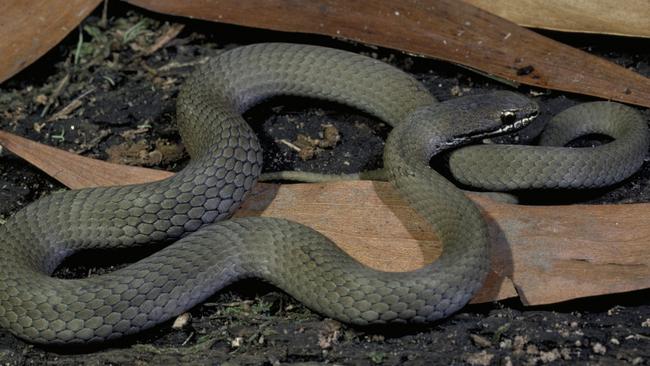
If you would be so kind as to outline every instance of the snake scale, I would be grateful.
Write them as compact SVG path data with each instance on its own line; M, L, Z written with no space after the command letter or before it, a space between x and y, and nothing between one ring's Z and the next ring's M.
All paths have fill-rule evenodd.
M177 118L181 136L192 158L183 170L170 179L149 184L60 192L44 197L22 209L0 227L0 326L29 341L54 344L100 342L144 330L187 310L225 286L243 278L254 277L268 281L324 315L353 324L428 322L443 318L465 305L482 283L488 269L486 225L474 204L456 187L429 167L430 157L465 143L523 127L537 114L537 105L523 96L507 91L463 97L439 104L416 79L380 61L352 53L322 47L288 44L257 44L223 52L189 77L177 98ZM379 272L359 264L321 235L307 227L281 219L255 218L228 220L254 184L263 166L260 145L241 114L253 105L278 94L306 96L343 103L372 114L393 126L383 154L389 178L409 204L426 218L445 245L440 259L416 271L400 273ZM452 168L464 183L478 180L486 188L593 186L619 181L638 169L649 146L646 122L630 107L605 102L580 105L558 115L557 124L575 125L574 119L587 119L587 124L568 133L551 127L546 143L562 145L579 133L607 133L616 140L597 149L568 149L549 146L530 151L516 146L497 147L498 153L481 146L463 149L451 156ZM64 258L82 249L128 247L175 240L172 244L131 265L102 276L66 280L49 276ZM598 154L607 156L607 162L580 169L577 164L589 163ZM570 167L560 174L553 164ZM475 177L468 172L479 165ZM619 120L617 127L610 127L612 120Z

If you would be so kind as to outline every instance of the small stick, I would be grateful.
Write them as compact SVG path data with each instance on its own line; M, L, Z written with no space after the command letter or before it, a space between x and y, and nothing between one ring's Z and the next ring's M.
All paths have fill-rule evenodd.
M68 84L70 78L70 74L68 72L59 82L55 88L52 94L49 98L47 105L46 105L41 113L41 118L43 118L47 113L50 108L55 102L65 88Z
M171 62L157 69L158 72L162 72L167 71L178 68L189 67L190 67L206 63L209 59L208 57L204 57L204 58L199 59L196 61L181 63L175 62Z
M301 152L302 150L301 148L290 142L285 139L281 139L277 142L284 144L290 148L298 152Z
M150 55L162 48L172 40L177 37L180 32L184 29L185 25L183 24L173 24L169 29L157 39L155 43L146 50L144 54L146 55Z
M83 105L82 99L91 93L95 91L94 86L77 97L73 100L67 105L47 119L47 122L51 122L57 120L64 119L68 118L71 113Z

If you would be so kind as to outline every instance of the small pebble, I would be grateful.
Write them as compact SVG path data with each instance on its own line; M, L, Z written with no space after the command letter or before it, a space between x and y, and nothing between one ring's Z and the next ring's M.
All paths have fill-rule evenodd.
M190 313L183 313L177 317L173 323L172 328L172 329L177 330L179 330L185 327L188 323L191 318L191 317Z
M526 353L530 355L534 355L539 353L537 346L531 344L526 347Z
M494 354L487 353L484 349L483 351L476 353L471 354L466 357L466 362L471 365L476 366L486 366L490 365L493 358L494 358Z
M606 347L605 347L601 344L597 342L592 347L593 352L597 354L604 355L606 352Z
M491 341L484 337L476 334L470 334L470 336L475 345L485 348L493 346L492 345Z
M642 321L641 326L645 328L650 328L650 318L647 318L643 323Z
M242 345L243 341L243 337L235 337L231 342L231 347L236 348L240 347Z
M502 349L511 349L513 344L512 345L512 340L508 339L505 339L499 343L499 347Z
M555 348L550 351L546 352L540 352L539 357L540 360L544 363L548 363L553 362L561 358L561 356L560 351L556 348Z
M570 353L571 355L570 349L568 348L562 348L560 351L560 353L563 359L566 360L570 360L572 359Z
M513 345L515 349L523 350L524 346L528 341L526 337L524 336L517 335L514 339Z
M505 356L502 364L505 366L513 366L513 363L510 357L511 356Z

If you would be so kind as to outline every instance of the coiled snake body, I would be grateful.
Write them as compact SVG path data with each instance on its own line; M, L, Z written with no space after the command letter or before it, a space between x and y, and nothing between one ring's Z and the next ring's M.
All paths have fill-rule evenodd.
M476 207L452 184L428 167L431 156L475 138L486 137L524 126L537 112L536 104L510 91L462 98L439 104L415 79L377 60L337 50L303 45L263 44L238 48L218 56L190 78L179 95L177 113L181 135L192 158L186 168L170 179L150 184L60 192L40 199L14 215L0 229L0 326L25 339L40 343L71 343L103 341L134 333L170 318L199 303L225 285L246 277L257 277L273 283L318 312L349 323L426 322L442 318L462 307L480 286L488 268L486 226ZM416 271L401 273L379 272L360 265L319 234L299 224L280 219L252 218L223 221L233 213L256 181L262 162L260 145L240 113L260 101L278 94L303 95L347 104L371 113L394 126L385 148L385 166L393 183L412 206L429 221L445 246L440 259ZM169 240L180 239L141 261L106 275L74 280L57 279L48 276L64 258L81 249L127 247ZM590 113L598 119L608 113L627 120L626 127L616 127L616 133L641 143L625 149L613 178L620 180L638 168L647 149L648 139L645 123L632 109L611 103L599 103L565 114L567 120ZM509 160L497 158L498 170L510 172ZM464 163L486 153L467 151L470 157L456 156ZM597 123L586 132L602 132ZM538 158L546 158L558 152L543 152ZM567 186L563 181L549 185Z

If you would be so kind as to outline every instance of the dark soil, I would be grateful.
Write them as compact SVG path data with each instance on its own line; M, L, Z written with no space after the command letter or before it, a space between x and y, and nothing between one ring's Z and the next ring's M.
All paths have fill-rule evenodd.
M451 317L432 326L416 328L356 328L320 317L275 288L256 281L248 281L232 286L191 311L191 320L179 329L172 329L171 321L139 335L107 345L67 348L43 347L27 344L0 330L0 363L8 365L46 364L65 365L226 364L334 363L339 364L442 364L505 365L559 363L614 364L625 363L640 365L650 363L650 290L600 297L545 307L525 308L516 300L467 307ZM107 25L101 25L99 11L82 23L83 43L76 31L35 64L0 86L0 128L54 146L92 157L173 170L181 169L187 160L175 126L175 100L180 85L197 63L226 49L254 42L277 41L319 44L353 51L379 58L417 76L440 100L509 87L491 79L447 63L411 57L393 51L322 37L271 32L156 15L119 3L110 3ZM247 118L261 137L265 151L265 172L291 169L330 172L352 172L380 167L383 142L389 128L371 117L339 105L301 99L283 98L266 103L247 113ZM0 155L0 222L26 204L63 186L7 151ZM549 33L547 35L610 60L650 77L650 44L648 40ZM541 203L583 200L593 203L650 202L650 164L645 164L639 173L616 187L590 194L538 192L525 199ZM520 86L519 91L538 101L544 110L536 129L560 110L591 98ZM109 270L124 263L107 262L106 255L93 255L89 265L81 256L68 261L56 273L62 277L77 277ZM302 160L286 142L294 143L301 138L322 139L327 125L333 125L341 139L334 148L316 147L312 159ZM164 47L149 53L149 48L178 22L186 27ZM526 141L528 132L517 138ZM599 141L584 140L583 145ZM650 118L648 110L639 110Z

